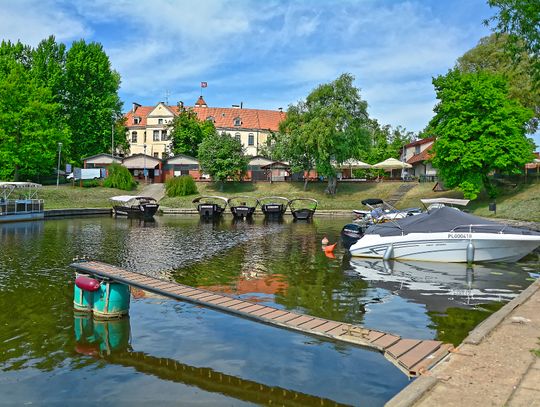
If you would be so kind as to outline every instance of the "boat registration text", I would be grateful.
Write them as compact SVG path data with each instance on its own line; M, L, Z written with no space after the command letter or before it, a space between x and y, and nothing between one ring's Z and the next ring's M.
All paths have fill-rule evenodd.
M470 239L472 238L472 234L468 233L449 233L448 235L448 239Z

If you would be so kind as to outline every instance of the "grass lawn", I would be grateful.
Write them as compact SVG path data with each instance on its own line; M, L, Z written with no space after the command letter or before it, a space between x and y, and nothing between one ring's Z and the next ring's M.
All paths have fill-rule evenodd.
M306 197L316 199L319 203L318 210L343 210L362 209L361 200L369 198L379 198L386 201L401 184L400 182L390 182L374 183L362 182L354 183L344 182L338 184L338 192L336 196L329 196L324 193L326 182L313 182L308 184L307 190L303 192L303 183L276 182L271 184L265 182L253 183L249 182L225 184L222 192L215 184L209 182L197 182L198 194L185 197L165 198L160 201L160 206L175 208L193 208L191 201L199 195L218 195L228 197L243 195L253 196L259 198L275 195L289 198ZM529 184L521 184L515 187L506 187L496 201L497 205L496 215L488 211L489 199L483 195L469 204L467 208L471 213L481 216L540 222L540 181ZM45 209L110 207L109 198L116 195L138 194L138 191L127 192L120 190L100 187L84 188L61 185L58 189L54 186L44 186L40 192L40 197L45 199ZM417 183L397 204L398 208L421 207L420 198L448 197L463 198L463 194L455 190L440 192L432 191L434 183Z
M138 191L124 191L117 189L98 187L84 187L72 186L68 184L63 184L58 187L54 186L45 186L39 190L39 198L44 199L45 205L45 209L87 208L108 208L112 206L108 198L118 195L127 195L136 194Z

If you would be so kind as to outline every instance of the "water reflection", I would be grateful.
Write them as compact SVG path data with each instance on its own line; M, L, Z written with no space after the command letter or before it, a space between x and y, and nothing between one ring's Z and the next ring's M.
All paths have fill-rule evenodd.
M197 387L202 390L222 394L236 399L264 405L290 405L294 406L309 405L339 406L344 405L331 400L275 386L269 386L265 384L220 372L210 368L192 366L171 358L153 356L149 353L133 350L131 346L131 329L129 317L115 320L98 320L87 314L74 314L75 351L77 354L103 360L110 364L133 368L138 372L155 376L160 379Z

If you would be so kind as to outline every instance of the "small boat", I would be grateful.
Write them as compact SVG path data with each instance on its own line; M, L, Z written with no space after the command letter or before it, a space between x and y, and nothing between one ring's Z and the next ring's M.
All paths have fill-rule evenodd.
M249 196L236 196L228 199L228 205L234 217L234 218L243 219L247 218L252 217L256 209L259 204L259 200L257 198Z
M202 196L194 199L192 202L196 207L198 212L201 217L207 219L220 217L225 210L228 202L227 198L219 196Z
M382 223L376 223L368 227L362 237L350 247L351 255L356 256L374 258L422 261L451 262L476 262L517 261L540 246L540 232L513 227L480 218L446 206L425 213Z
M263 212L266 217L270 217L277 218L282 217L286 210L289 205L289 199L284 197L274 196L266 197L260 200L262 213Z
M44 203L43 199L38 199L37 194L42 185L30 182L0 182L0 222L22 221L27 220L44 219Z
M153 218L159 207L159 205L154 198L145 196L138 196L123 195L110 198L113 204L113 213L117 216L126 216L130 218L141 218L148 219Z
M294 219L299 220L308 220L312 218L316 210L318 204L317 200L309 198L298 198L290 200L289 205Z
M361 201L361 203L369 208L369 210L353 210L355 217L355 221L358 221L372 223L382 223L391 220L401 219L410 216L419 214L422 212L420 208L410 208L402 210L397 209L388 203L380 199L372 199L374 198Z

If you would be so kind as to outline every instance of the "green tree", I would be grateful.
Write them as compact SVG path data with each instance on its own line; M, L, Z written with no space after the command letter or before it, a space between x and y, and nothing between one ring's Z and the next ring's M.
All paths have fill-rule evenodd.
M121 104L118 94L120 83L120 77L118 73L111 69L111 65L108 57L103 50L102 45L97 43L91 43L87 44L83 39L73 43L66 55L65 90L66 94L64 102L67 122L72 132L72 157L74 161L80 163L82 158L111 150L111 126L116 117L121 117Z
M58 146L60 142L65 146L69 146L69 133L62 121L58 119L61 108L59 104L54 102L54 97L49 89L41 85L22 64L8 57L0 57L0 123L0 179L6 180L33 179L40 175L51 174L56 167Z
M103 184L105 187L121 189L122 190L132 190L136 187L137 183L127 168L117 163L112 163L108 168L108 175L105 179Z
M531 59L531 63L536 86L540 88L540 2L537 0L488 0L488 6L498 8L497 14L489 19L483 22L487 25L492 25L492 29L497 32L509 34L509 41L507 49L513 57L515 61L519 61L522 56L526 53Z
M359 90L353 86L353 76L349 74L343 74L333 82L321 85L312 91L307 97L305 102L300 102L295 106L289 106L286 120L280 124L280 135L276 138L276 143L285 143L283 147L276 146L277 150L289 151L288 156L293 157L299 167L303 165L308 166L313 162L318 173L328 178L327 194L335 194L337 185L336 172L335 166L341 164L349 158L359 158L362 150L369 148L369 135L368 124L367 103L361 99Z
M66 51L65 50L65 45L56 43L55 37L51 36L38 44L37 48L32 50L31 56L32 60L31 65L31 70L32 76L44 86L50 89L56 102L62 103L64 101L65 93L64 89L65 85L64 80Z
M243 147L241 142L231 137L226 133L219 134L215 132L203 139L199 147L198 157L202 170L211 176L213 180L219 183L222 190L224 181L228 179L237 180L241 180L247 168L248 159L245 157Z
M491 197L496 196L496 189L491 185L488 175L494 171L508 174L519 173L525 163L532 159L533 143L525 137L527 123L531 118L534 112L522 106L516 101L508 98L507 84L503 77L485 72L469 73L461 73L458 69L450 70L447 75L434 78L433 82L439 102L434 109L435 115L429 125L437 136L434 148L433 164L438 170L438 174L449 188L459 187L468 199L475 199L483 186Z
M474 72L485 71L497 74L501 74L508 81L509 89L509 96L535 112L535 116L531 122L529 128L529 132L532 133L538 128L538 123L540 119L540 87L535 87L532 74L533 70L530 56L523 52L517 64L506 51L509 43L509 38L508 34L493 34L481 39L476 47L468 51L457 60L456 68L463 72Z
M178 107L179 113L174 118L169 127L171 129L170 134L172 145L172 152L175 154L184 154L193 157L197 157L199 146L204 138L215 133L215 127L213 122L208 120L203 121L199 120L196 113L191 109L186 109L179 102Z

